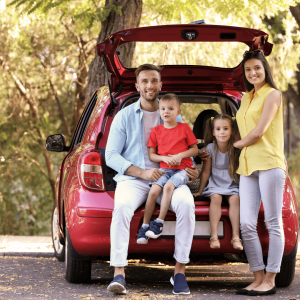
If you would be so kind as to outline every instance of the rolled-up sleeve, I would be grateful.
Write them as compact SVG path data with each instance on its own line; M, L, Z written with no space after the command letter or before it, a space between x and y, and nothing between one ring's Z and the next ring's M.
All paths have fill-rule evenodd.
M120 111L115 117L112 123L109 134L106 149L105 156L107 165L119 173L123 175L126 171L132 164L132 163L124 158L121 154L125 146L127 137L126 130L126 122L123 115Z

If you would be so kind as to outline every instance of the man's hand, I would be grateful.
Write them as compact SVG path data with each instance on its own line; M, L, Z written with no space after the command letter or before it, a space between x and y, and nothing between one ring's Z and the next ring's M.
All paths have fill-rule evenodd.
M196 165L193 164L191 167L192 168L186 168L185 170L188 174L188 178L189 176L191 180L187 182L190 183L192 182L199 177L199 172L197 168L196 169Z
M144 170L142 178L146 180L150 180L157 181L165 172L158 170L160 169L155 168L154 169L146 170Z

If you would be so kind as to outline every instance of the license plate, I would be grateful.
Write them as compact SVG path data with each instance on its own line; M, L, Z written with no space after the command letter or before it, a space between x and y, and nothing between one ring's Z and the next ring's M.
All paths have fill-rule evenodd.
M209 221L196 221L194 234L194 238L210 238L210 225ZM175 229L176 221L166 221L164 222L163 231L161 237L167 238L171 238L174 237L175 233ZM224 222L220 221L218 225L218 237L223 239L224 235Z

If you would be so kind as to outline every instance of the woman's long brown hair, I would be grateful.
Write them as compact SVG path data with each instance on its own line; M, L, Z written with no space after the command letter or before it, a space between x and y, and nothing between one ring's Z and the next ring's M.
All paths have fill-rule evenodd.
M245 62L251 59L257 59L261 61L263 65L265 73L265 79L268 84L275 89L278 90L278 89L273 79L270 66L263 53L263 52L262 52L258 50L254 51L246 51L244 55L244 57L241 63L242 66L243 78L245 86L247 92L250 92L254 87L254 85L249 82L246 77L245 72Z
M234 147L233 143L238 140L239 136L239 132L236 120L230 116L226 114L220 114L215 117L207 120L205 126L204 139L205 147L210 143L214 143L216 147L216 149L218 149L218 145L216 139L213 135L214 124L216 120L228 120L228 121L231 126L232 132L231 131L231 136L228 142L229 162L228 172L230 176L233 180L238 181L239 177L239 176L236 172L239 166L239 162L240 150ZM217 154L216 156L215 160L217 158Z

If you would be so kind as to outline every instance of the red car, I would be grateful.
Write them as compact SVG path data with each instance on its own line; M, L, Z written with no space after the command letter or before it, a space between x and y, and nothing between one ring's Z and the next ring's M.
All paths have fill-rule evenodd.
M113 179L115 171L105 165L105 150L112 120L120 110L138 100L139 96L135 88L135 68L125 68L119 58L120 51L126 50L126 43L135 42L160 42L169 43L177 42L187 46L195 46L197 42L224 42L229 43L238 42L249 50L262 49L267 57L271 53L272 45L268 41L268 34L258 30L238 27L198 24L157 26L124 30L113 34L103 42L97 45L97 50L111 76L109 87L103 87L94 93L86 107L78 123L70 145L66 147L64 135L60 134L50 135L45 142L48 151L67 152L59 170L56 181L56 197L53 209L52 233L55 256L61 261L65 261L65 279L70 282L86 282L90 280L92 260L97 257L110 256L110 227L114 203L115 183ZM160 95L171 92L176 93L180 98L182 103L182 116L184 121L194 125L194 132L198 140L203 139L203 123L215 111L235 116L245 87L243 82L241 66L237 58L238 66L231 68L220 68L211 66L191 65L164 65L161 74L163 85ZM212 250L209 246L210 231L209 224L209 201L204 198L195 198L196 227L191 252L199 254L216 253L245 262L245 253L232 248L230 242L232 237L227 204L222 205L222 216L219 226L220 249ZM298 238L298 212L296 199L289 176L285 180L283 211L283 223L285 235L285 249L280 273L276 277L276 286L286 287L292 283L294 277ZM170 231L156 240L151 240L147 246L136 244L136 235L142 223L144 207L140 207L135 213L131 222L130 232L129 255L140 257L144 254L153 254L174 253L174 233L175 214L169 211L165 223ZM268 232L264 224L264 212L261 206L258 223L258 231L265 256L268 256ZM153 218L158 217L158 206L154 213Z

